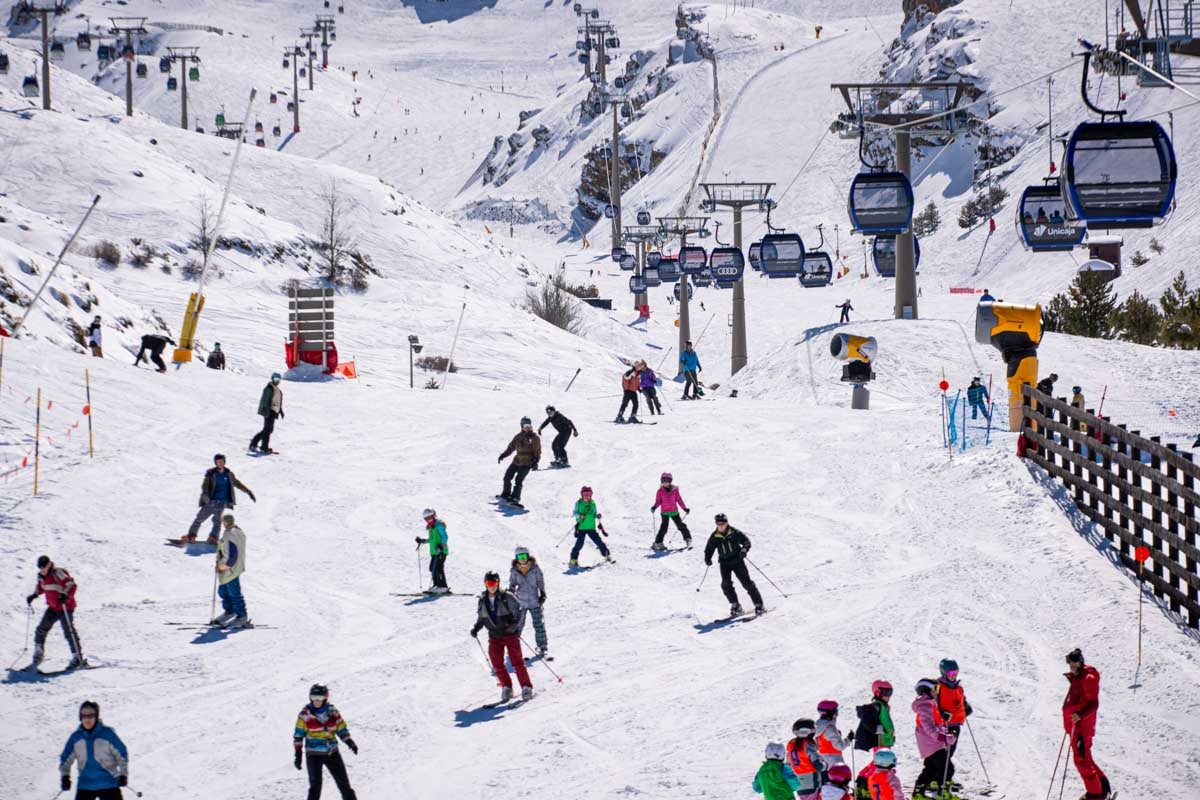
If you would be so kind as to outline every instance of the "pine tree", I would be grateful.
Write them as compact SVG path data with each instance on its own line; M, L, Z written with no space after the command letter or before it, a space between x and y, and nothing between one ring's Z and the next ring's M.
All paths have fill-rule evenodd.
M1112 324L1115 332L1120 339L1144 345L1153 345L1157 340L1164 320L1156 306L1136 290L1113 313Z
M1069 301L1062 318L1062 332L1092 338L1112 338L1113 334L1110 320L1116 307L1115 294L1109 281L1098 272L1087 271L1078 273L1068 292Z
M1159 300L1163 318L1160 337L1161 344L1184 349L1195 349L1200 347L1200 290L1189 290L1185 275L1181 269Z
M913 218L912 229L914 234L919 237L925 237L935 232L940 226L940 215L936 206L931 200L926 207Z

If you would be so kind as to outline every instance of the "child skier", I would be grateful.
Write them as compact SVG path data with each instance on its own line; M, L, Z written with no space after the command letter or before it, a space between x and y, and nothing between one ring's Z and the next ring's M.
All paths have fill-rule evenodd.
M35 631L33 656L31 668L35 671L44 658L45 638L55 623L60 623L72 654L67 670L87 666L87 662L83 655L77 631L74 624L75 597L77 585L68 571L55 565L47 555L41 555L37 561L38 578L35 591L27 596L27 605L31 605L38 595L45 594L47 607Z
M423 517L426 527L427 538L415 537L416 545L428 544L430 557L429 570L431 574L432 585L428 591L429 594L449 594L450 590L445 577L445 564L448 553L448 536L444 522L438 519L434 509L426 508L423 512Z
M706 543L704 558L706 566L711 566L713 554L717 555L721 577L721 588L726 598L731 604L730 616L735 617L743 613L738 596L733 584L733 576L737 577L753 602L755 615L759 615L765 612L763 600L745 565L745 558L751 546L750 540L739 530L729 525L725 514L719 512L715 517L715 529Z
M301 763L303 754L307 756L307 769L309 781L308 800L319 800L321 793L323 778L323 769L328 769L333 778L343 800L358 800L350 784L344 762L338 749L339 738L357 756L358 747L350 736L345 722L335 707L328 703L329 690L323 684L314 684L310 690L310 702L299 713L294 729L294 765L297 770L302 769Z
M651 415L662 414L662 406L657 394L657 387L660 382L653 370L643 360L639 362L641 369L639 375L640 389L646 401L646 405Z
M854 749L868 752L877 748L891 748L895 744L894 727L890 714L889 702L893 692L893 686L886 680L875 680L872 685L873 700L867 704L857 706L856 711L859 719L859 723L854 740Z
M867 787L868 795L871 800L906 800L900 781L895 771L896 757L890 749L882 748L875 752L872 760L873 772L867 779Z
M773 742L766 745L764 761L757 772L752 785L755 792L764 796L765 800L793 800L799 783L790 766L785 761L786 753L783 743Z
M915 686L916 697L911 706L916 716L916 739L919 753L925 764L914 785L914 796L922 795L936 787L940 793L945 793L946 784L953 775L953 768L949 761L949 748L956 738L943 723L934 694L938 682L928 678L919 680Z
M99 706L95 701L83 701L79 709L80 726L69 737L60 756L60 787L62 792L70 791L72 783L70 774L73 763L78 763L78 785L76 798L95 798L99 800L119 800L122 796L120 789L128 784L128 753L126 747L114 730L103 724L99 718Z
M484 577L485 591L479 596L476 621L470 630L470 636L477 638L480 630L486 626L489 635L488 654L495 676L502 687L500 703L511 700L513 691L512 682L505 664L506 651L522 688L521 699L526 700L533 696L533 688L524 662L519 635L521 610L517 598L500 588L499 574L490 570Z
M598 521L601 515L597 511L596 504L592 497L593 493L591 487L586 485L581 487L580 498L576 503L573 512L575 519L575 544L570 555L570 567L578 567L578 558L582 549L585 539L590 537L597 547L605 561L613 562L606 545L597 533Z
M849 766L843 763L839 763L829 767L827 774L827 783L823 785L821 789L820 800L851 800L850 783L853 777Z
M820 756L815 738L815 725L812 719L802 718L794 722L793 729L794 738L788 741L786 752L788 763L797 778L796 795L798 800L816 800L824 777L825 768Z
M224 612L210 623L222 627L228 626L232 628L251 627L240 585L240 575L245 571L246 553L246 540L244 532L236 525L233 513L227 510L222 517L224 529L217 548L216 569L220 586L218 590Z
M661 523L656 537L651 549L655 551L663 551L667 549L663 543L668 527L668 523L673 521L677 529L682 533L686 547L690 548L692 544L690 531L680 516L679 509L691 513L680 493L679 488L673 485L673 477L671 473L665 471L660 477L660 487L657 491L654 503L651 509L652 513L661 508Z
M628 423L638 423L637 415L638 407L638 394L640 387L639 366L636 362L622 376L621 380L623 393L621 406L614 422L619 423L625 423L624 411L627 405L632 404L631 412Z
M949 774L953 776L955 769L952 761L957 748L957 740L961 733L961 729L972 712L970 704L966 701L964 692L958 680L958 666L955 660L946 657L939 664L940 677L934 694L942 720L946 723L949 732L956 738L950 745L947 757L950 761ZM953 782L948 787L955 791L962 788Z
M528 416L520 419L521 431L513 437L508 446L498 457L498 464L511 454L515 453L513 460L504 473L502 493L497 498L519 508L523 508L520 502L524 480L530 470L537 469L541 454L541 439L533 430L532 421Z
M816 722L816 734L818 747L822 760L827 768L844 763L842 752L847 745L837 727L838 702L831 700L823 700L818 705L819 718Z
M509 591L515 596L520 607L520 622L517 635L523 630L527 613L532 616L538 657L546 657L548 650L548 641L544 623L543 608L546 598L544 579L542 571L534 558L525 547L518 546L515 550L514 558L511 564Z

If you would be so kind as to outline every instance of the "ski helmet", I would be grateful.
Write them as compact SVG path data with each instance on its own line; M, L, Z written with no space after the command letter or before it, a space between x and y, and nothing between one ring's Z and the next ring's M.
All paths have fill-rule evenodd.
M772 742L766 745L764 754L766 759L782 761L786 758L786 749L782 743Z
M583 485L580 490L581 495L586 495L594 493L592 489L589 485Z
M90 709L94 712L98 721L100 713L100 708L97 702L89 700L85 700L79 707L79 714L82 715L85 710Z
M942 675L949 676L949 673L957 673L959 669L957 662L953 659L949 658L944 658L939 664L939 669Z
M895 767L896 763L896 758L894 752L888 749L879 749L874 753L873 762L876 767L886 769L891 769Z
M520 546L516 546L514 553L514 558L519 559L523 556L527 558L531 555L527 547Z
M39 569L50 566L52 563L51 559L46 555L41 555L37 560L37 566Z
M494 571L489 571L485 573L484 580L485 584L491 582L495 582L498 586L500 579L500 577L498 573Z
M890 696L893 692L893 688L889 681L880 679L873 682L871 687L873 696L878 698L885 694Z
M830 766L828 770L828 777L830 782L837 784L844 784L849 783L852 779L852 772L849 765L842 763Z
M1065 659L1068 664L1075 663L1083 666L1086 662L1080 648L1076 648L1066 655Z
M432 518L436 518L436 511L431 508L425 508L422 513L423 518L427 520Z
M660 477L660 482L667 481L665 482L670 482L674 479L670 472L663 472Z
M932 695L936 688L937 684L936 680L928 678L923 678L918 681L915 686L915 691L917 695Z
M1077 394L1081 394L1082 390L1080 386L1073 386L1072 389L1073 393Z
M226 456L222 453L216 453L213 457L214 463L221 461L226 461Z
M327 685L316 683L310 689L310 698L316 698L318 697L327 699L329 695L329 691Z
M227 520L231 522L235 521L235 516L231 510L227 510L222 513L222 519Z
M795 736L803 738L810 736L815 732L815 724L813 720L808 718L799 718L794 724L792 729Z
M520 423L521 427L523 428L527 426L532 428L532 420L526 416L521 418Z
M551 405L547 405L545 408L546 413L549 415L553 415L555 412L555 407Z
M839 706L835 700L830 700L826 699L819 702L817 706L817 710L822 713L832 712L836 714L838 712Z
M715 523L727 523L728 521L726 514L722 513L717 513L714 518Z

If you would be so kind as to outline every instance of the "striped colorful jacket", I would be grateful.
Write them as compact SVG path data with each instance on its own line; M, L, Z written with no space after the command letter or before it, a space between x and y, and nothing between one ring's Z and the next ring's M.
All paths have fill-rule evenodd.
M327 702L318 710L310 703L302 709L297 719L294 732L294 748L299 751L303 747L309 753L326 754L336 752L339 738L344 741L349 740L350 736L348 729L342 717L335 707Z

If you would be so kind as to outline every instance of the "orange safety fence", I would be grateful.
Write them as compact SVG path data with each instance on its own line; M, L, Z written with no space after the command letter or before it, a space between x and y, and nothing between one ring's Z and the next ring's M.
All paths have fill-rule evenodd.
M76 408L70 402L43 397L41 411L48 416L42 422L43 431L42 436L49 446L61 446L77 440L71 438L91 412L90 406L85 403L77 414L71 409ZM37 393L19 389L6 381L0 391L0 402L10 397L28 408L28 420L32 434L37 416L36 401ZM36 441L31 443L22 455L6 463L0 463L0 477L6 482L17 475L24 469L33 467L35 450L37 445ZM52 436L49 431L61 432Z

